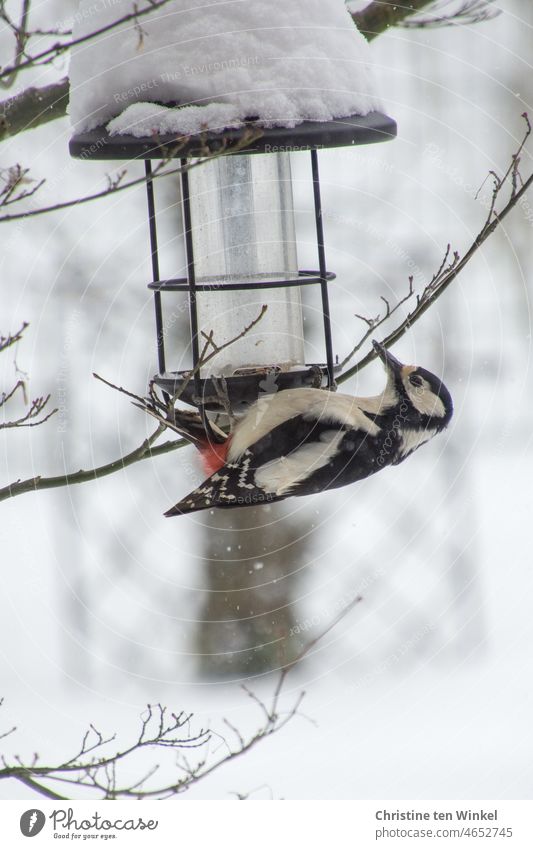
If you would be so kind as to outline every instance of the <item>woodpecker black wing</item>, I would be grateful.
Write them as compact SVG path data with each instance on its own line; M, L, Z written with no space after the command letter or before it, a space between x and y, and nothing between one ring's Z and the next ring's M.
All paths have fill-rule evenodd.
M302 438L295 449L284 455L279 454L268 460L262 451L258 455L262 463L256 468L255 481L261 487L274 492L278 496L302 496L341 487L367 477L393 462L399 438L398 433L392 430L385 446L383 430L345 425L333 427L331 423L314 420L306 438ZM291 443L290 427L285 423L271 433L273 446L278 445L283 431L289 445ZM304 422L291 422L302 432L304 425L311 425L309 419L304 417ZM257 446L252 446L252 452Z
M246 451L237 462L228 463L204 481L202 485L198 487L164 514L167 517L186 514L216 507L231 507L270 503L280 500L285 496L278 497L257 486L255 482L255 473L256 469L253 465L253 456L251 451Z
M231 462L227 463L200 486L172 508L164 515L172 516L214 507L227 507L271 503L293 495L298 496L315 493L342 486L368 476L392 461L393 452L380 454L378 429L372 426L370 431L363 427L355 428L345 424L335 425L316 416L297 415L280 424L264 435Z

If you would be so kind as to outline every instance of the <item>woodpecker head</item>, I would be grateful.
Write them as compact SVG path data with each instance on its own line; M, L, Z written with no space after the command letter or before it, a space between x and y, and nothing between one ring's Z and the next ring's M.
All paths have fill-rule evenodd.
M440 431L448 425L453 413L453 403L449 392L440 378L421 367L403 364L380 343L373 341L373 347L383 363L387 372L388 380L384 396L384 405L401 411L405 407L403 418L407 427L427 430Z

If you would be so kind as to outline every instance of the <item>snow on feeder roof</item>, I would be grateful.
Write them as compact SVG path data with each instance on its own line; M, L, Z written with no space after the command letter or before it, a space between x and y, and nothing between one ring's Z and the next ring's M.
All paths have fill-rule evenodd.
M203 129L237 128L248 119L267 127L294 127L306 120L323 122L382 110L382 103L377 95L369 47L363 36L358 32L342 0L209 0L168 0L145 16L127 22L73 47L69 73L71 90L70 116L77 134L107 124L110 133L140 136L195 133ZM74 39L86 37L135 12L132 0L118 0L95 4L93 0L81 0L74 27ZM153 4L137 2L138 12Z

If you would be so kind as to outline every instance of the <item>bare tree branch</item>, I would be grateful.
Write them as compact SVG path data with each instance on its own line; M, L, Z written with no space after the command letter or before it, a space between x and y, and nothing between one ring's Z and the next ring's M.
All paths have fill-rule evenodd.
M15 344L21 339L24 332L29 325L28 321L23 323L19 330L14 334L9 334L5 337L2 335L0 335L0 352L1 352Z
M4 207L29 197L36 193L45 182L44 178L39 181L28 178L29 169L24 169L18 164L9 168L0 170L0 178L4 183L3 188L0 188L0 207ZM24 185L35 184L31 189L24 189Z
M15 24L8 15L5 9L5 2L0 5L0 20L4 21L12 31L15 37L15 55L11 72L6 75L3 79L0 79L0 86L4 88L10 87L15 81L20 65L25 54L25 48L30 35L28 28L28 20L31 3L31 0L23 0L20 20L19 24Z
M22 379L18 379L10 389L0 393L0 410L3 418L0 422L0 429L31 427L41 425L57 412L57 408L39 418L43 413L50 399L50 395L46 396L40 396L29 402L27 398L27 375ZM17 332L6 336L0 335L0 353L17 344L21 339L29 323L24 322ZM7 406L15 397L17 393L22 395L24 402L28 409L17 417L10 419L6 417ZM23 374L18 367L15 358L14 365L16 373Z
M29 765L17 756L12 764L2 757L3 766L0 770L0 779L14 779L23 783L42 797L65 800L72 797L61 795L54 789L58 784L97 794L104 799L167 799L185 791L231 761L244 755L263 740L278 732L297 715L305 694L301 691L287 710L282 710L281 701L287 677L331 630L363 599L358 595L319 633L311 639L294 660L280 671L274 686L272 697L268 704L247 687L242 687L247 695L258 707L262 720L257 730L247 737L226 719L221 720L231 734L234 742L210 728L191 731L192 714L182 711L178 714L172 713L160 704L147 706L137 738L130 744L110 754L106 752L115 739L115 735L106 737L91 725L85 735L78 751L73 757L55 766L40 765L36 755ZM174 768L177 772L176 778L157 787L146 787L147 782L157 773L159 766L155 765L135 781L122 785L117 782L117 767L143 748L158 750L171 750L176 756ZM198 753L195 761L191 763L185 753L191 750ZM221 744L224 748L223 755L212 760ZM209 748L209 743L218 741L217 749Z
M108 183L106 188L87 196L57 203L48 206L0 216L0 223L6 223L29 218L78 206L122 191L146 183L147 178L143 176L126 182L121 182L126 172L122 171L120 175L115 179L108 177ZM184 168L180 167L165 169L167 162L163 160L152 172L151 178L155 179L159 177L182 173ZM194 165L200 164L198 160Z
M392 307L387 299L381 296L386 308L384 313L371 318L356 314L356 317L363 321L367 324L367 329L355 346L343 360L340 364L341 369L346 365L369 338L374 335L375 331L395 313L400 309L403 304L410 300L414 292L413 285L413 278L409 276L409 287L406 295L402 298Z
M39 795L45 798L56 800L65 801L69 798L55 792L41 783L36 781L24 771L20 770L15 777L16 777L18 781L37 793Z
M116 385L93 372L94 377L108 386L133 400L133 404L156 419L163 428L169 428L181 433L175 426L174 419L174 405L178 401L193 378L211 359L246 335L262 320L268 309L268 305L262 305L258 315L245 326L241 332L221 345L215 343L213 337L214 331L212 330L207 334L203 334L206 340L200 354L197 366L189 371L184 378L179 390L173 396L162 401L156 393L156 389L153 380L150 385L148 396L142 397L122 387ZM209 432L210 423L204 419L204 423ZM208 353L209 346L214 350ZM231 418L231 410L227 413Z
M16 481L0 489L0 501L29 492L62 487L86 482L108 476L141 460L167 453L190 444L186 439L172 440L158 446L153 444L167 428L174 429L172 421L171 408L195 373L193 368L175 397L165 404L157 400L152 392L146 399L114 384L95 374L96 378L110 387L134 400L135 404L158 420L158 427L142 444L129 453L109 463L90 469L47 478L38 476L22 481ZM250 332L264 316L268 306L263 305L258 315L238 334L220 346L214 343L211 333L201 353L197 370L204 367L214 356ZM209 343L214 349L210 354L206 351ZM19 339L24 328L18 332ZM15 337L0 337L7 340ZM33 417L38 413L32 412ZM162 410L166 415L161 415Z
M57 412L57 407L45 415L44 418L39 419L51 397L49 393L48 397L42 396L31 401L27 410L24 414L15 419L0 421L0 429L4 429L26 427L32 427L40 425L47 421ZM19 380L11 390L6 393L0 393L0 408L4 407L14 396L19 388L25 393L25 381Z
M153 446L153 442L162 434L165 428L161 425L139 446L129 453L109 463L89 469L52 477L37 476L29 479L16 481L0 489L0 501L29 492L63 487L83 483L110 475L139 461L168 453L189 444L186 440L172 440L157 446Z
M184 712L169 714L168 709L158 704L147 706L146 713L142 716L139 734L130 745L108 754L106 750L114 741L116 735L105 737L92 724L84 736L79 751L72 757L56 766L40 765L36 756L31 764L25 764L19 756L15 757L15 763L10 763L3 758L4 767L0 771L0 780L12 778L24 783L40 795L54 799L66 799L70 797L59 794L48 785L52 782L100 791L105 799L124 797L142 798L148 795L139 788L155 772L155 768L134 783L121 789L116 787L116 768L119 762L144 748L174 749L178 751L206 746L211 736L209 730L201 729L195 734L190 732L190 722L193 716Z
M170 0L148 0L149 5L139 10L135 2L134 11L123 16L100 28L88 34L66 42L58 42L47 48L23 60L15 61L12 65L8 65L0 70L0 80L8 78L15 72L49 63L71 48L105 34L131 21L134 22L134 27L138 26L139 19L167 4Z
M450 259L450 246L448 245L441 265L430 281L416 297L416 305L407 315L402 322L385 337L383 344L388 348L401 338L424 314L447 289L477 252L481 246L498 227L513 208L518 205L528 190L533 184L533 172L524 183L519 172L521 154L532 130L527 113L522 113L526 126L526 131L517 151L512 155L510 164L501 178L492 170L489 175L493 177L493 189L487 215L483 226L462 258L456 251ZM373 349L355 365L346 371L337 379L338 383L345 382L377 357ZM499 211L496 207L502 192L510 182L510 194L507 201ZM343 362L346 363L353 354L362 346L358 343L353 350ZM368 336L368 331L361 341L361 345ZM521 188L517 189L520 181Z
M0 102L0 142L21 132L41 126L50 121L65 117L69 100L69 81L66 77L57 82L40 88L30 87L16 95Z
M108 174L106 187L96 193L66 201L17 213L10 213L0 216L0 224L33 217L74 207L118 193L145 183L148 179L152 180L165 176L180 174L200 166L206 162L244 149L253 141L262 135L262 130L247 128L239 139L231 143L222 136L218 147L216 151L211 151L208 146L203 144L202 135L199 140L199 147L200 155L194 160L190 160L184 165L176 167L169 167L169 161L178 157L180 151L186 144L189 138L184 136L177 139L171 150L166 150L162 146L161 151L162 159L153 170L149 179L145 175L127 182L122 181L127 172L125 168L113 177ZM11 201L21 200L35 193L45 181L41 180L35 188L28 192L23 192ZM29 172L18 166L12 166L25 175Z

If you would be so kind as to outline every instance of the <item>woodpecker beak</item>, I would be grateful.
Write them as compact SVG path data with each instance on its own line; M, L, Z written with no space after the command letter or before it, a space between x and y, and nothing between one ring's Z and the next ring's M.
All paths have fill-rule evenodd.
M389 372L395 375L399 375L404 365L395 357L380 343L374 340L372 343L375 351Z

